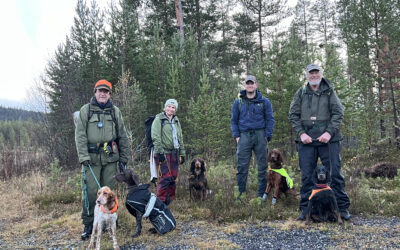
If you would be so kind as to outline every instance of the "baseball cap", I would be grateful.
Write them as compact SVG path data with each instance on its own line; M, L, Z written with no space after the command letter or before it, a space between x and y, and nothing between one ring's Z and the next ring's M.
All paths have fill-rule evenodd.
M245 83L249 81L252 81L253 83L257 83L256 77L252 75L248 75L246 78Z
M313 70L316 70L321 71L321 69L318 65L314 64L309 64L306 68L306 72L308 73Z
M112 88L112 84L106 80L102 79L102 80L97 81L94 87L95 90L102 89L106 89L111 92Z

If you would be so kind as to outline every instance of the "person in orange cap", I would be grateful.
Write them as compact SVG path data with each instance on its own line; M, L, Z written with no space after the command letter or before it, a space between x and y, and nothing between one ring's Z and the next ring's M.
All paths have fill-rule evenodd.
M118 162L120 170L125 169L128 161L130 152L129 147L129 142L121 112L119 108L112 104L111 98L112 84L108 81L103 79L96 82L94 89L94 96L89 103L82 106L76 121L75 137L76 147L80 163L82 164L82 181L83 185L82 206L82 218L84 226L84 231L81 236L82 240L88 239L92 232L92 228L94 217L94 209L98 187L109 186L112 190L115 184L113 177L116 175Z

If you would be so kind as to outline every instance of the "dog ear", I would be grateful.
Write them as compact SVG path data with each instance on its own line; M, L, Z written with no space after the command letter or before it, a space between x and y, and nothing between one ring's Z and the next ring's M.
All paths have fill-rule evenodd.
M267 162L271 162L271 157L272 151L269 151L267 157Z
M206 170L206 165L204 161L204 160L201 159L200 161L201 163L201 168L204 173Z
M195 168L195 163L196 159L193 159L191 163L190 172L193 173Z
M282 154L283 153L279 153L279 163L283 163L285 160Z

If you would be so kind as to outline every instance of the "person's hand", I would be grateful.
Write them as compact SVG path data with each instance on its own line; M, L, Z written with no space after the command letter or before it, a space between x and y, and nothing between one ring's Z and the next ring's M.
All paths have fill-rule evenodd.
M126 168L126 163L122 162L121 163L120 161L119 166L120 173L124 173L123 172Z
M319 137L316 139L322 143L328 143L331 138L331 135L327 132L324 133Z
M305 133L303 133L300 137L301 140L303 144L307 144L312 143L312 138L308 135Z
M90 161L88 160L86 160L82 162L83 165L87 167L89 164L90 166Z
M236 137L238 138L235 138L237 143L239 142L240 137Z
M183 164L185 161L185 157L184 156L180 156L180 164Z
M269 142L270 142L272 138L270 137L265 137L266 141Z
M158 157L159 163L161 163L165 161L165 157L164 154L160 153L159 152Z

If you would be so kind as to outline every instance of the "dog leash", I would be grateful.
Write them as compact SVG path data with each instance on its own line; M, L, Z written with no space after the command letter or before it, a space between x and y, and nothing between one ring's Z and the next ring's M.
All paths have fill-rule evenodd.
M331 153L331 144L332 143L328 142L328 150L329 166L330 164L329 169L329 183L328 181L329 186L331 186L332 178L332 168Z
M86 169L86 167L83 172L84 188L85 207L88 215L90 214L89 209L90 206L88 198L87 189ZM91 167L89 163L88 166L88 167L91 172L93 177L97 184L100 190L101 187Z

